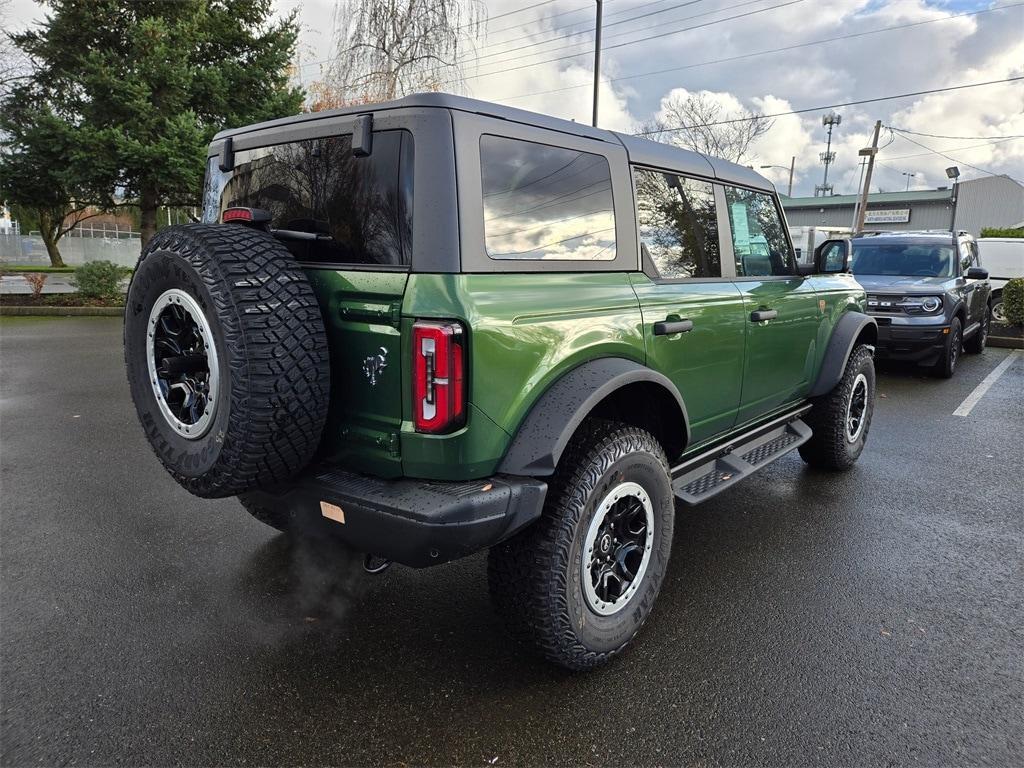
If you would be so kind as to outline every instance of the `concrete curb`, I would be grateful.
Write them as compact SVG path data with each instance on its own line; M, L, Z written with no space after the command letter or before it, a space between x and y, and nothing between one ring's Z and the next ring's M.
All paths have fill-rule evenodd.
M989 346L1018 349L1024 349L1024 329L1017 327L993 322L990 328L990 334L988 340Z
M987 341L988 346L1016 349L1024 349L1024 339L1011 337L990 336Z
M0 305L0 316L91 316L122 317L124 313L124 307L86 307L69 306L65 307L59 306L20 306Z

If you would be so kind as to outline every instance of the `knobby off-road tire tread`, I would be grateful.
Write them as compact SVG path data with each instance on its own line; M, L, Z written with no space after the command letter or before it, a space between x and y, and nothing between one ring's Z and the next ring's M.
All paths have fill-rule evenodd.
M230 417L219 459L211 471L200 477L184 476L153 448L169 473L190 492L208 498L233 496L253 488L285 481L309 463L320 441L326 419L330 393L330 377L327 340L319 305L304 273L287 249L269 234L240 226L191 224L166 228L153 237L135 270L154 252L172 251L187 261L200 277L213 300L224 335L214 341L225 348L228 366ZM149 428L151 439L157 434Z
M291 529L291 517L287 510L266 507L243 495L239 497L240 503L251 516L260 522L281 532L289 533Z
M804 418L813 433L811 438L798 449L803 460L811 466L834 470L847 470L856 462L856 456L851 460L847 447L846 424L846 405L852 391L856 374L865 361L873 360L869 347L858 345L849 358L842 379L829 393L816 400L812 409ZM861 434L861 440L866 440L873 415L873 406L868 409L868 419ZM874 395L874 381L869 379L871 387L870 395Z
M669 466L662 447L651 434L641 429L616 422L592 419L584 423L565 450L550 484L544 511L539 520L524 532L492 548L488 561L488 585L494 605L505 621L513 637L536 650L548 661L576 670L585 670L600 666L622 651L636 635L646 620L646 614L629 638L614 650L600 653L588 649L577 639L569 619L567 574L576 565L569 562L575 531L586 508L586 499L596 489L605 473L622 456L639 450L653 454L669 473Z

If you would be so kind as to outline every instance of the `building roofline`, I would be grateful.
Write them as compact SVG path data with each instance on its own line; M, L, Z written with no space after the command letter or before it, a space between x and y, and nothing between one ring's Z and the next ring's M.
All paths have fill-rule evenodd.
M937 189L905 192L869 193L868 198L868 203L886 203L893 204L903 202L911 203L918 202L952 200L952 189ZM856 204L859 195L836 195L834 196L808 197L781 197L785 209L819 208L836 207Z

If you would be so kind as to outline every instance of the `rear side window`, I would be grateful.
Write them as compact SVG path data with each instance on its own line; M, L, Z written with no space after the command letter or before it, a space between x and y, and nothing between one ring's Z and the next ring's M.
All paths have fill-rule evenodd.
M785 233L781 216L772 195L765 193L727 186L725 191L738 277L749 276L788 276L794 274L794 259Z
M480 141L485 243L488 257L500 260L569 260L612 261L616 257L615 226L609 164L604 156L526 141L485 135Z
M678 176L674 174L638 169L635 173L637 195L638 233L645 257L649 257L660 277L669 279L718 277L722 275L714 190L711 183Z
M205 221L217 221L227 207L248 207L266 210L271 216L270 227L300 261L338 264L408 266L410 262L412 197L412 135L405 131L387 131L375 133L370 157L353 157L350 136L329 137L236 152L234 170L224 175L216 170L217 158L212 158L207 180Z

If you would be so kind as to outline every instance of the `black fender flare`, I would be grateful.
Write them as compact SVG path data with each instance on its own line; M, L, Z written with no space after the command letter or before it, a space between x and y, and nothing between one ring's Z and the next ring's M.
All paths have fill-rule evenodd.
M689 420L683 399L677 388L666 376L643 365L624 358L602 358L584 363L563 375L539 397L520 426L499 468L499 472L514 475L544 476L553 474L558 462L570 439L584 419L601 401L620 388L639 382L648 382L659 385L669 392L677 403L683 415L686 442L689 442Z
M839 320L833 329L817 379L808 394L809 398L823 395L832 390L840 381L856 341L866 329L870 329L869 334L872 345L877 339L877 324L874 318L858 311L847 311Z

